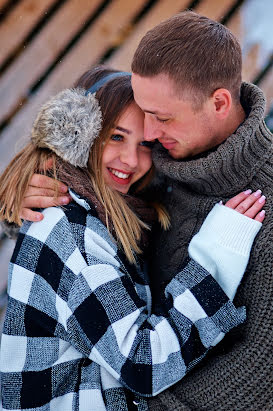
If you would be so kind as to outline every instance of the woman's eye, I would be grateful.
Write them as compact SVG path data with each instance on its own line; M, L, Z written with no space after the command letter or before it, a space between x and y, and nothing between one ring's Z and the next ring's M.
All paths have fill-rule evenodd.
M111 140L116 141L122 141L123 140L123 136L118 134L115 134L111 136Z
M155 143L154 141L143 141L139 144L142 146L147 147L152 149Z

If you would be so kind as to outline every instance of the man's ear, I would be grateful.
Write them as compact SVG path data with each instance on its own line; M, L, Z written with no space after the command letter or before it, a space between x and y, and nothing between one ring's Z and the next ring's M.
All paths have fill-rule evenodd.
M212 96L212 100L214 105L215 113L219 119L225 119L228 115L232 106L232 98L231 94L227 89L223 88L219 88L214 92Z

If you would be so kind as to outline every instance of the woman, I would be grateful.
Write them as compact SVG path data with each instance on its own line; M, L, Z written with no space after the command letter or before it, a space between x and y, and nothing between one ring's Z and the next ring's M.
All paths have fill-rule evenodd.
M195 257L174 278L166 288L166 298L158 315L151 313L151 299L148 279L143 262L149 235L149 228L158 219L166 228L169 220L160 205L148 206L140 198L128 196L127 192L135 193L147 184L152 173L151 148L143 139L143 114L134 103L129 76L100 68L96 68L85 74L77 84L88 91L66 90L43 107L34 124L31 143L14 159L1 178L0 198L2 218L19 224L20 205L31 177L49 158L53 158L53 174L69 186L73 202L65 208L49 208L42 211L44 219L36 223L25 222L20 231L10 266L9 299L1 346L2 397L3 409L41 409L46 406L56 410L124 410L131 409L148 410L145 396L155 395L180 379L232 328L245 320L245 308L235 308L228 296L232 298L245 269L251 245L263 219L259 212L263 204L247 193L240 194L229 204L235 206L244 201L252 220L224 206L216 205L206 220L200 232L191 242L190 251ZM220 222L227 217L236 235L237 250L231 238L225 239ZM205 250L217 246L217 257ZM217 276L224 289L213 278ZM216 228L209 230L212 223ZM202 260L203 268L197 262Z

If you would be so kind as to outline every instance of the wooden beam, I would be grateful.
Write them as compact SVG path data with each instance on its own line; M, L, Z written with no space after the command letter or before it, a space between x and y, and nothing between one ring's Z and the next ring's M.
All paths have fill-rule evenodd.
M114 53L112 57L106 63L117 69L130 70L132 58L135 50L141 39L146 32L153 27L158 24L162 21L181 11L189 6L189 0L171 1L165 0L161 0L152 8L149 11L141 20L132 32L124 45Z
M197 5L195 9L193 10L200 14L210 18L210 19L218 21L221 21L222 19L234 5L236 2L236 0L204 0L197 4Z
M5 120L28 94L30 88L44 73L56 59L60 53L73 38L100 4L103 0L94 0L90 1L82 0L69 0L62 6L43 29L19 57L14 62L2 76L0 79L0 123Z
M23 41L50 7L57 1L55 0L45 0L41 1L33 0L21 0L12 10L3 21L0 26L0 65L2 65L5 60Z

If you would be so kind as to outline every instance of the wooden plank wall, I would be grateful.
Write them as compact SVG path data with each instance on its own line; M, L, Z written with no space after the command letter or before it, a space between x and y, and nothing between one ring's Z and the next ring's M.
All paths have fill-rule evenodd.
M264 46L265 39L251 40L252 27L248 26L246 18L247 12L253 5L254 0L201 0L197 1L183 0L12 0L0 0L0 172L23 143L28 135L33 120L40 105L49 97L63 88L71 86L78 77L91 66L103 62L120 69L129 70L133 53L140 39L147 30L166 18L187 8L191 9L226 24L239 39L242 45L244 56L244 79L258 83L265 92L269 103L268 110L273 99L273 47ZM0 232L0 292L5 288L7 272L7 262L14 244ZM257 12L265 13L272 0L262 0L256 3ZM261 19L257 19L253 30L264 23ZM259 53L265 49L262 60Z

